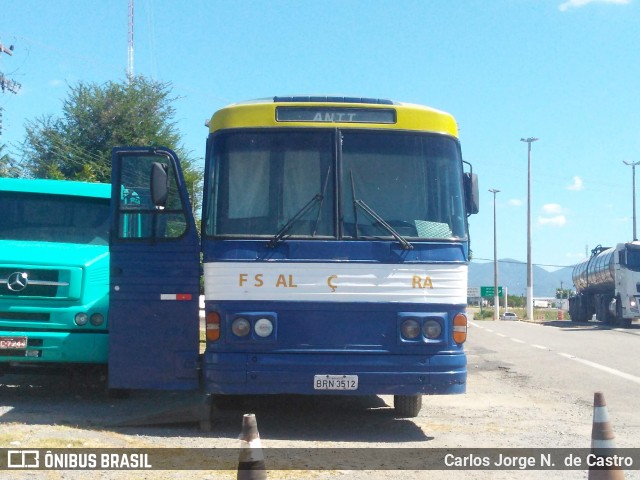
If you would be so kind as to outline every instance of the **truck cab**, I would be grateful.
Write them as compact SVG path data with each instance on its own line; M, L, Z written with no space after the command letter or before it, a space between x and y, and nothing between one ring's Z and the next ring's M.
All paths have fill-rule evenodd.
M0 372L28 367L91 364L106 364L108 355L109 223L110 185L68 181L0 178L0 203L2 207L0 218Z

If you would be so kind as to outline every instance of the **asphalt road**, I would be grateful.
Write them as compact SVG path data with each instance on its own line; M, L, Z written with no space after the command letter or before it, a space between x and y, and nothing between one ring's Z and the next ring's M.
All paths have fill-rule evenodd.
M530 378L532 387L554 391L565 396L569 395L588 403L593 401L594 392L603 391L609 409L615 411L616 423L635 426L635 437L629 438L629 447L640 447L640 411L638 407L640 395L640 324L635 323L629 329L614 329L596 322L591 323L575 323L568 321L549 322L540 324L521 322L497 321L474 321L471 330L468 353L478 355L485 361L501 361L513 371Z

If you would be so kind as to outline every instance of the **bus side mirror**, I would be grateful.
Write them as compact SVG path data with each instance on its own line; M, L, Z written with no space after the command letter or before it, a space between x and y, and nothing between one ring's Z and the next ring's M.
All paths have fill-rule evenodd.
M475 214L479 213L479 196L478 179L477 175L472 173L466 172L463 180L466 204L467 213L468 215Z
M163 207L165 206L167 201L169 188L169 184L168 167L162 163L154 162L151 168L150 184L151 190L151 199L154 206Z

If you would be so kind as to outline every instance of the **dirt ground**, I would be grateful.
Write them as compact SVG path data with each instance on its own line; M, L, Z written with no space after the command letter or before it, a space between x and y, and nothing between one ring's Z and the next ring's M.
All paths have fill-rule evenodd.
M238 448L243 413L255 412L266 464L269 469L269 448L450 448L589 447L592 423L592 405L561 393L532 387L528 379L482 355L482 350L470 348L468 390L464 395L424 397L423 410L415 420L394 418L391 397L308 397L294 396L250 397L230 410L215 410L211 431L200 431L197 414L203 406L201 394L142 391L133 392L129 398L115 399L107 396L104 380L94 376L87 377L6 375L0 378L0 448L20 449L35 448L119 448L176 448L187 449ZM351 470L268 470L270 479L327 478L373 479L402 477L406 480L430 478L508 479L587 478L585 471L426 471L368 470L364 463ZM236 478L237 461L208 470L96 471L3 471L0 477L10 479L219 479ZM627 472L626 479L639 478L636 472Z

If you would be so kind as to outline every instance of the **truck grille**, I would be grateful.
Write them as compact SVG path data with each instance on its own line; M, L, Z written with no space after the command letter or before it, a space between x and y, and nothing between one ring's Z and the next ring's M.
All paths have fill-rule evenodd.
M6 268L8 267L0 267L0 297L57 297L59 287L67 287L70 283L59 280L60 275L58 270L40 269L21 269L18 267Z
M50 314L46 313L24 312L12 312L0 311L0 320L25 321L37 321L46 322L50 321Z

